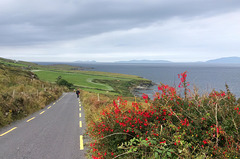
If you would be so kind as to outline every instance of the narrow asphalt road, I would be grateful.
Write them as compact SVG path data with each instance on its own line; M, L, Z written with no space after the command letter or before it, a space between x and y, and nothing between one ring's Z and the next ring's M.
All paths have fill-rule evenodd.
M0 130L0 159L85 159L86 148L84 146L83 136L85 127L84 116L85 118L83 108L80 101L76 97L76 93L65 93L59 100L52 104L48 106L44 109L38 112L33 114L27 118L23 120L17 122L11 125Z

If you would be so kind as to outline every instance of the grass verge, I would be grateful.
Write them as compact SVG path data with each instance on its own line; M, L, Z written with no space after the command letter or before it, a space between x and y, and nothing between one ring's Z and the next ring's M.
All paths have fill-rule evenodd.
M0 92L0 128L12 122L13 121L18 120L25 117L34 112L44 107L48 104L54 101L61 96L63 91L67 91L67 89L63 87L59 87L58 85L47 82L43 82L38 79L32 72L23 70L18 67L12 67L0 64L0 82L1 80L0 87L1 87Z

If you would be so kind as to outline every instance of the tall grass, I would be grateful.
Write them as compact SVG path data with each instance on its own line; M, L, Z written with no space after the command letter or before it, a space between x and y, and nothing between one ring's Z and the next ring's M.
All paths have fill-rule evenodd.
M8 67L4 65L0 65L0 123L0 128L14 121L22 118L27 116L32 113L44 107L51 102L57 99L62 93L67 88L57 86L57 85L46 82L39 81L36 75L28 71L24 71L19 68Z

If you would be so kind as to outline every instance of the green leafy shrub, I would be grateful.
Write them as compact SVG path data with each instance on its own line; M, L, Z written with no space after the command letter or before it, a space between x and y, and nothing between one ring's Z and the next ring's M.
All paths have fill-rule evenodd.
M73 84L68 82L67 80L61 78L63 77L59 76L57 79L56 83L60 86L65 86L69 88L73 87Z
M240 129L240 106L235 97L226 86L226 91L213 91L207 95L200 96L197 92L192 93L188 88L189 83L186 81L187 71L179 75L180 80L179 89L183 89L184 97L182 97L178 94L176 89L168 85L160 84L157 92L153 101L149 100L148 95L144 94L142 96L146 103L129 102L120 98L113 101L113 103L103 108L98 120L89 121L87 134L94 140L90 144L92 158L137 158L155 159L162 158L236 158L240 157L240 137L239 133Z

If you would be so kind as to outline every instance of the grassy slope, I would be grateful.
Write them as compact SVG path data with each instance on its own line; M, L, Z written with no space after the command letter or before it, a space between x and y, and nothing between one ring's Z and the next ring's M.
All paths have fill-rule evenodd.
M17 61L9 59L0 58L0 64L2 64L6 66L19 67L26 69L35 68L36 66L36 69L38 65L33 63L21 61Z
M47 82L43 82L37 79L32 72L24 70L18 67L11 67L7 65L0 64L0 88L1 86L0 93L0 127L4 126L14 121L22 118L44 107L51 102L57 99L61 95L63 91L63 87L60 87L55 84L52 84Z

